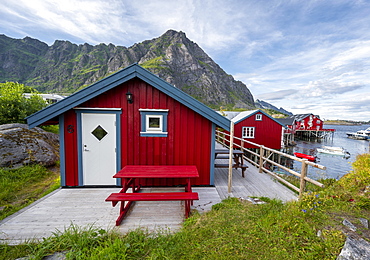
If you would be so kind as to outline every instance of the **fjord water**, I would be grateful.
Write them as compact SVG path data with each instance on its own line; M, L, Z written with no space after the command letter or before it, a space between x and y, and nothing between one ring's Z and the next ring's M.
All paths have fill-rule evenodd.
M348 172L352 170L351 164L356 160L356 156L360 154L369 153L370 141L364 140L355 140L347 137L346 132L354 132L368 128L370 125L357 125L353 126L341 125L325 125L324 129L335 129L334 137L316 141L308 141L296 140L297 145L293 149L294 152L299 152L311 155L317 156L317 163L327 167L325 171L310 167L309 168L308 177L315 179L330 178L339 179ZM318 153L316 149L323 146L343 147L350 153L350 157L346 158L342 156ZM296 162L295 161L293 168L300 171L301 164Z

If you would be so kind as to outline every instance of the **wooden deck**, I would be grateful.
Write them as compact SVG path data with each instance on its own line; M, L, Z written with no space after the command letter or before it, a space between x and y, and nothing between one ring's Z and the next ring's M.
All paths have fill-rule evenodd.
M257 168L247 163L249 167L245 173L245 178L241 177L241 169L233 169L232 188L231 193L228 193L228 169L215 169L215 186L218 193L221 199L224 199L228 197L234 197L241 198L245 199L249 197L267 197L272 199L276 198L286 202L286 201L297 200L298 196L292 191L286 187L276 181L266 173L259 173Z
M176 231L180 229L184 218L183 202L175 201L152 202L146 201L137 202L119 227L114 225L119 212L118 205L114 208L105 200L111 192L119 192L120 188L77 188L75 189L59 189L0 222L0 243L17 244L25 240L38 239L50 236L57 229L61 231L72 224L79 226L93 225L107 229L116 229L120 232L124 233L140 227L149 231L160 230ZM201 213L209 211L213 205L228 197L235 197L245 199L252 197L262 197L275 198L284 201L297 200L297 195L265 173L259 173L257 168L245 162L249 167L245 173L245 178L241 178L241 169L233 169L232 192L228 194L228 169L221 168L215 169L215 187L194 187L193 191L198 192L200 200L194 201L193 209ZM152 192L159 192L161 188L146 188ZM228 163L228 160L223 159L222 163Z
M219 194L221 199L224 199L228 197L236 197L245 199L249 197L267 197L273 199L279 199L285 202L298 199L297 194L278 182L271 176L265 173L259 173L258 169L253 165L244 160L244 164L248 165L248 168L245 173L245 178L241 178L241 169L232 169L232 192L228 194L228 169L220 168L215 168L215 185L216 189ZM228 159L216 159L216 163L228 163ZM216 143L216 148L222 148L222 146Z

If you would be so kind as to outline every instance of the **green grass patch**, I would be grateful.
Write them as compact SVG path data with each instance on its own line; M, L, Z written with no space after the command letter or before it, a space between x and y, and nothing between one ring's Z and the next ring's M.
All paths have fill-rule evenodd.
M54 190L60 186L59 173L50 170L40 165L29 165L31 166L26 166L16 169L10 169L0 168L0 220L14 213Z
M157 57L142 63L141 66L146 69L150 69L152 68L159 69L163 68L164 63L165 64L163 60L165 58L161 56L160 56L158 57Z
M55 134L59 134L59 125L44 125L46 126L41 126L42 129L48 132L55 133Z

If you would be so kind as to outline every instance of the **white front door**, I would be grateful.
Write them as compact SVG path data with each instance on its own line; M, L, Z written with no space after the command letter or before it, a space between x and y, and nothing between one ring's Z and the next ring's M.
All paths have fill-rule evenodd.
M116 115L114 114L92 113L81 113L82 125L82 153L83 175L83 185L116 185L116 180L112 177L116 172Z

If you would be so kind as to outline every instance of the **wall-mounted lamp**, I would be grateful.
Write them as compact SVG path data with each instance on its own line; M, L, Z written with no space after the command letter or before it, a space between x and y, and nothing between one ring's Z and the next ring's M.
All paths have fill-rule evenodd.
M133 103L133 97L132 93L128 92L127 91L126 96L128 103L131 103L129 104Z

